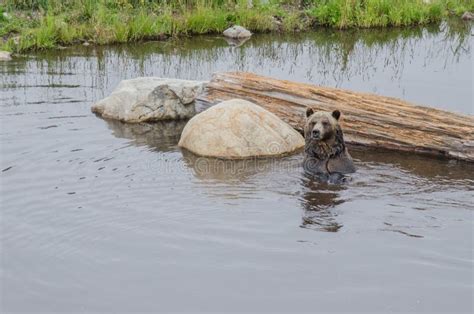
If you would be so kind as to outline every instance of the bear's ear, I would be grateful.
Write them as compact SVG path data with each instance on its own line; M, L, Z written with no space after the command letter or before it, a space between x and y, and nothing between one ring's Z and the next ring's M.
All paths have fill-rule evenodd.
M341 114L339 110L335 110L332 112L332 116L337 120L339 120Z
M314 110L312 108L308 107L306 111L306 117L310 117L314 112Z

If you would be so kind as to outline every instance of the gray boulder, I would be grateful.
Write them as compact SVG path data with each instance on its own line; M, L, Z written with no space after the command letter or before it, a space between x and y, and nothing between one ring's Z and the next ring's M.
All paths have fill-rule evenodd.
M236 25L237 26L233 26L225 30L223 33L224 36L230 38L246 38L251 37L252 33L244 27Z
M133 79L121 81L115 90L107 97L99 101L92 106L92 112L96 113L105 118L114 119L131 123L148 122L166 120L188 119L195 115L195 99L202 91L206 82L202 81L196 81L172 79L153 77L142 77Z

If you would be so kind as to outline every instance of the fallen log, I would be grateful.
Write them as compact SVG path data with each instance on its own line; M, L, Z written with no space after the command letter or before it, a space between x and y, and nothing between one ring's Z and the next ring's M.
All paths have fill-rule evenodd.
M216 73L198 100L208 105L234 98L246 99L257 104L274 113L301 133L304 126L305 117L304 113L307 106L311 106L316 110L331 111L338 108L342 113L341 124L343 128L346 142L350 144L433 155L446 157L474 162L474 117L469 115L462 115L432 108L414 105L398 99L370 94L274 79L245 72Z

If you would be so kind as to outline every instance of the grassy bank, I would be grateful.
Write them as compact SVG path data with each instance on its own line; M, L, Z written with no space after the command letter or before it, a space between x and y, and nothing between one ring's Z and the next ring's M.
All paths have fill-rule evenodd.
M53 0L4 0L0 7L0 49L16 52L65 46L86 41L98 44L116 43L165 38L172 36L213 33L219 33L234 24L239 24L254 32L292 32L304 30L320 25L337 28L403 26L438 22L449 15L460 15L465 11L474 10L474 0L303 0L299 1L279 0L258 1L238 0Z

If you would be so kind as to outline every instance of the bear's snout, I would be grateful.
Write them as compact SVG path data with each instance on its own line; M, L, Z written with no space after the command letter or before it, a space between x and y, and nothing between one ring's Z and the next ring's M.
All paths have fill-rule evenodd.
M320 139L321 132L319 130L315 129L314 131L313 129L311 135L313 139Z

